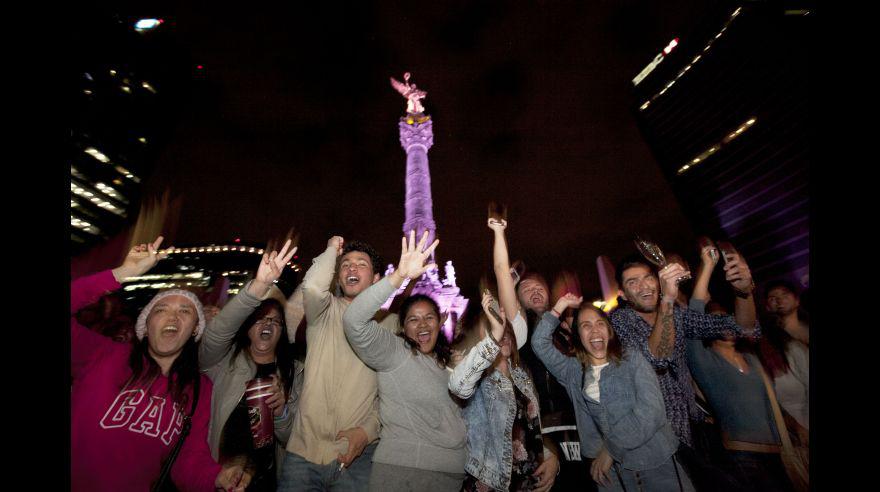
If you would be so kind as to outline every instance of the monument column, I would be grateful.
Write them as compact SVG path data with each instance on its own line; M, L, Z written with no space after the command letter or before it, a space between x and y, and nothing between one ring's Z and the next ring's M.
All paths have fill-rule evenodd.
M430 172L429 168L428 151L433 144L432 122L428 116L417 118L408 115L399 122L400 143L407 156L407 162L405 180L406 193L405 198L405 221L403 225L403 235L408 235L411 230L416 230L416 240L420 239L426 229L429 233L427 244L431 244L435 237L436 226L433 215Z
M421 101L428 93L409 83L410 73L405 73L403 84L391 77L391 85L407 99L407 114L398 121L400 142L407 156L407 162L405 180L405 220L403 226L403 232L407 237L411 231L415 230L418 241L426 230L429 236L427 241L429 245L435 239L436 225L434 221L428 153L433 144L433 130L430 116L425 115ZM447 261L445 267L446 279L440 280L438 269L431 269L418 279L412 289L412 294L425 294L435 300L443 313L448 315L442 330L447 339L452 340L456 323L463 315L469 300L461 295L455 279L455 271L451 261ZM405 284L383 305L387 310L394 297L405 291ZM393 265L389 265L386 275L393 273ZM435 262L436 249L429 260Z

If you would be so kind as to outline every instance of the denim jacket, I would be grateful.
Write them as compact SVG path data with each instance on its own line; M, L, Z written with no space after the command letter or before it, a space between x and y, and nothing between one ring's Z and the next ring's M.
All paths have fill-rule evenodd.
M512 429L516 413L516 400L514 392L514 385L530 400L528 414L536 417L540 414L537 395L528 373L521 367L511 369L512 381L496 370L482 378L483 373L494 361L501 349L488 336L469 351L465 359L456 366L449 380L450 391L458 397L470 400L462 412L467 428L467 443L468 455L465 470L479 480L497 490L507 490L510 484L513 460Z
M669 459L677 449L679 442L667 420L663 398L655 372L645 358L636 350L626 350L619 365L612 362L601 370L599 383L601 403L587 396L586 387L595 380L591 371L584 371L583 366L577 358L565 356L552 347L552 330L559 324L559 319L549 313L545 313L536 329L532 339L533 351L566 389L574 405L583 455L594 459L604 446L615 461L630 470L645 470L657 467Z

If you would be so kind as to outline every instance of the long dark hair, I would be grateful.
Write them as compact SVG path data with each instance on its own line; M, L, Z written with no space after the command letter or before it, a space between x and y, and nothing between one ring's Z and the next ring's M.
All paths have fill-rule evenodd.
M574 314L572 330L573 334L571 340L575 350L575 355L584 366L591 366L589 354L581 337L578 323L580 314L585 311L591 310L597 313L606 323L608 327L609 336L607 350L607 358L618 366L623 354L623 348L620 341L615 332L609 316L602 310L588 303L584 303Z
M169 382L168 393L174 402L184 409L189 399L186 389L193 384L200 375L198 361L198 346L194 337L189 337L177 358L173 362L168 375ZM125 387L143 382L144 386L149 387L160 374L161 370L158 364L149 352L148 338L146 336L135 344L129 358L129 365L132 371L132 375L126 383Z
M419 343L406 336L404 328L407 315L412 306L418 302L428 302L440 322L440 310L438 304L429 296L422 294L415 294L407 298L402 302L399 313L399 324L401 328L399 335L411 350L414 355L421 353L419 350ZM438 365L444 368L448 366L451 356L451 346L442 331L442 323L441 326L441 331L438 335L433 351Z
M781 317L767 314L761 324L762 330L762 335L757 345L759 358L771 377L775 378L786 373L791 369L786 354L786 346L794 340L785 330L782 325L783 321Z
M245 320L240 327L233 341L234 347L230 363L232 365L240 352L244 351L246 357L250 358L249 349L251 342L248 332L255 323L273 309L278 309L281 323L280 330L280 336L275 349L277 367L281 374L282 382L285 392L289 394L293 380L294 356L293 349L288 337L284 312L284 306L276 299L270 298L263 301Z

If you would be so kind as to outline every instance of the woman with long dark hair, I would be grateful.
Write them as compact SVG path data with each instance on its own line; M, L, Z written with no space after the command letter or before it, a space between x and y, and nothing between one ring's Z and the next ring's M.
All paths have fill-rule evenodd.
M198 369L197 343L204 330L204 318L201 304L193 293L183 290L166 290L158 293L141 312L136 325L137 344L116 343L84 327L71 316L71 372L73 381L71 403L71 489L93 491L148 490L158 482L166 462L170 467L170 479L178 489L187 491L230 490L244 491L251 477L238 466L221 466L211 459L207 438L212 384ZM168 254L157 251L163 239L160 235L155 242L133 246L120 267L72 281L71 286L71 313L95 301L105 292L119 289L123 279L143 275ZM173 464L167 460L180 439L185 439ZM190 426L189 436L183 436L186 426Z
M371 491L393 491L426 490L457 492L464 478L466 432L460 409L448 391L450 347L440 330L442 319L438 306L429 296L413 295L402 303L399 316L402 332L397 336L382 328L373 318L382 305L407 279L415 280L436 264L423 265L439 241L424 250L428 235L426 231L417 247L413 231L409 240L403 239L400 261L394 273L375 283L356 297L343 315L344 332L357 356L378 373L379 413L382 425L379 443L374 455L369 487Z
M784 281L773 281L765 285L765 304L766 316L762 324L763 336L759 343L759 356L773 382L779 403L785 411L789 423L796 431L803 445L808 446L809 416L809 329L802 319L799 298L792 283Z
M494 300L487 290L483 295L482 304L485 316L490 328L484 328L484 322L474 327L480 331L480 341L469 350L464 358L455 368L449 380L449 389L456 396L469 401L463 411L468 433L468 458L465 468L467 475L462 490L467 491L548 491L554 482L559 463L553 455L545 456L541 428L539 403L536 389L527 370L520 365L513 326L507 321L505 309L499 308L500 313L493 313L490 308ZM542 467L546 457L550 460L547 466Z
M532 346L535 353L566 389L574 404L583 457L593 459L591 474L601 490L635 490L665 492L676 490L694 491L692 482L673 456L679 443L666 416L664 402L656 375L642 354L636 350L624 350L607 315L603 311L588 304L582 304L582 299L569 293L558 300L554 308L544 314L532 338ZM565 356L552 346L552 332L560 322L559 317L567 308L579 308L574 317L574 356Z
M291 429L296 400L302 381L302 366L296 363L288 336L282 303L272 297L262 300L296 250L288 239L280 252L265 252L255 276L221 311L208 325L199 350L199 363L214 383L211 425L208 440L213 457L221 463L232 463L241 465L253 475L248 491L275 491L277 484L278 470ZM246 392L247 383L256 377L273 381L267 403L274 416L274 444L256 447L252 435Z

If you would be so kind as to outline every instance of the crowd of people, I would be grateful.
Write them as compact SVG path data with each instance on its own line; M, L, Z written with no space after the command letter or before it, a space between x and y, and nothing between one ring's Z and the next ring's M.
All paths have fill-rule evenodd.
M733 249L702 239L698 267L690 281L690 266L679 256L660 270L638 254L624 257L616 267L620 305L608 314L570 289L552 296L547 280L537 272L512 270L506 236L507 220L490 218L487 225L493 235L492 274L483 277L480 302L472 302L449 341L441 330L447 315L429 295L407 293L387 311L381 307L403 286L437 267L431 261L439 240L427 245L428 235L403 237L397 268L383 277L381 256L367 243L331 237L289 299L274 285L297 249L289 242L263 255L252 279L221 307L206 307L193 292L179 289L160 291L135 317L126 317L114 293L127 278L144 275L166 256L161 237L131 249L119 267L74 280L71 285L71 482L73 490L296 491L503 491L594 490L625 491L806 490L809 481L809 319L795 286L780 280L766 283L759 294L745 259ZM305 329L305 350L295 350L297 329Z

